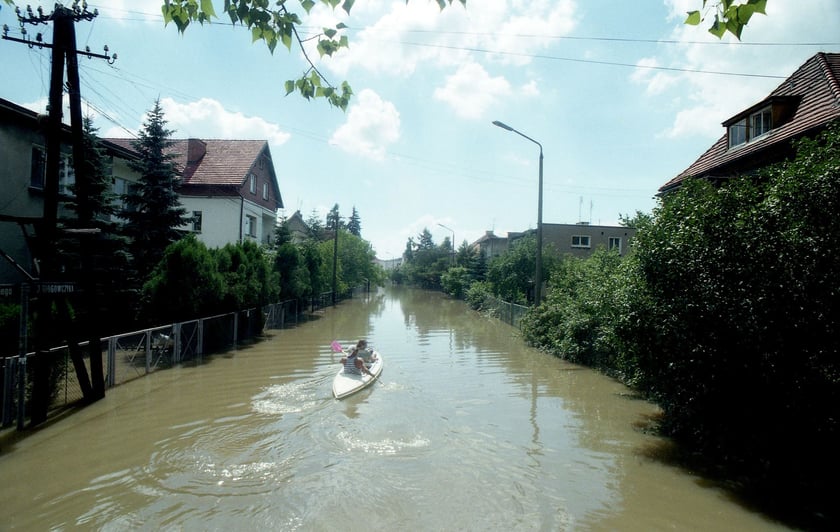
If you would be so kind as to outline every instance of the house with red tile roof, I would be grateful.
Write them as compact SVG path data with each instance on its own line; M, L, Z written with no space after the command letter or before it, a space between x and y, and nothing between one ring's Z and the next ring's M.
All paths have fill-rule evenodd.
M701 178L719 181L749 174L766 165L782 161L794 155L792 141L805 137L811 137L823 129L831 122L840 118L840 53L818 53L809 59L765 98L723 122L725 131L722 137L685 170L660 187L659 191L662 195L676 189L687 178Z
M190 139L173 139L173 143L168 150L174 157L173 161L181 175L181 182L178 192L181 203L193 221L184 229L194 232L199 240L212 249L228 244L250 240L259 244L267 244L272 241L277 223L278 211L283 205L272 157L267 142L263 140ZM106 139L112 142L131 147L131 139Z
M181 202L193 219L190 229L209 247L220 247L225 244L251 240L259 244L268 244L272 241L278 221L278 210L284 208L268 143L263 140L210 140L188 139L175 141L172 150L179 155L175 160L179 169L183 168L181 185L178 191Z

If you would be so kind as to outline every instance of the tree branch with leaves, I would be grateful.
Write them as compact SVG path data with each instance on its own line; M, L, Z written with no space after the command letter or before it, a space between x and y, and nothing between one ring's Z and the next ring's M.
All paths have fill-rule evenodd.
M713 16L713 21L708 31L720 39L728 31L740 40L741 34L753 15L757 13L766 15L765 8L768 0L721 0L715 3L702 0L702 10L689 11L685 24L692 25L698 25Z
M251 30L252 42L264 41L272 55L279 41L290 51L296 43L309 67L299 78L287 80L285 84L286 95L297 92L306 99L323 98L332 106L346 110L353 92L346 80L337 86L330 82L317 67L306 51L305 42L312 39L302 39L297 29L302 23L301 17L287 7L289 0L277 0L273 7L268 0L224 0L224 9L233 24L240 24ZM191 23L211 23L213 18L218 18L212 0L164 0L162 8L165 24L174 23L180 33L184 33ZM349 47L349 40L342 32L348 28L345 24L340 23L333 27L322 28L322 32L312 38L318 40L316 48L321 57L331 56L340 50ZM333 9L340 7L349 15L356 0L319 0ZM316 0L296 0L307 16L316 5ZM457 0L436 0L442 10ZM458 0L462 5L466 5L466 0Z

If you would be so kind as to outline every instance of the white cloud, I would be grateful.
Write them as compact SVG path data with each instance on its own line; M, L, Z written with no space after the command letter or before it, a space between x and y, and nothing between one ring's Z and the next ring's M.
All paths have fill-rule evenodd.
M527 83L520 88L521 92L524 96L531 97L536 97L540 95L540 92L538 84L536 80L532 80Z
M21 106L37 113L42 114L48 114L48 109L49 99L44 97L34 101L22 103ZM71 120L70 116L70 101L69 94L65 92L62 96L62 123L69 125ZM84 100L81 101L82 118L90 117L95 122L99 115L98 111L91 106Z
M266 121L258 117L248 117L240 113L228 112L218 101L208 98L203 98L197 101L181 104L170 98L162 98L161 103L168 128L174 130L173 137L178 138L194 137L199 138L245 139L266 140L273 145L280 145L284 143L290 138L290 134L281 130L278 125Z
M457 3L440 11L436 2L420 0L406 3L380 0L356 3L350 17L344 17L340 10L332 11L322 8L314 9L311 21L313 26L333 26L343 18L349 26L363 29L350 35L351 47L324 61L332 72L344 77L353 69L361 68L373 72L408 77L424 63L441 66L454 66L470 60L480 50L500 50L514 53L510 55L485 56L504 62L522 64L530 63L532 59L529 55L548 46L559 36L568 35L577 25L577 6L575 0L534 0L526 3L521 0L486 0L464 8Z
M670 137L697 135L717 139L722 133L721 122L764 97L821 47L817 46L802 46L794 36L809 35L809 42L837 42L837 28L840 24L840 3L835 0L775 0L768 2L767 15L755 14L742 34L742 42L727 34L721 41L707 32L709 20L698 26L683 25L686 11L699 8L698 0L664 0L670 14L668 19L674 23L672 34L662 38L679 41L684 44L661 46L659 52L638 62L640 66L656 66L706 72L729 72L756 76L725 76L692 72L665 72L640 68L631 77L632 81L645 85L648 96L662 98L662 105L672 107L675 113L674 123L662 135ZM789 46L753 45L756 43L789 43ZM780 76L775 78L758 76Z
M347 114L347 121L337 129L331 138L330 143L339 147L345 151L376 160L383 160L388 146L398 140L400 136L400 116L393 103L384 100L376 93L369 89L364 89L354 99Z
M509 96L512 92L510 83L503 77L491 77L483 67L476 63L469 63L460 67L457 72L447 78L444 86L435 90L434 97L448 104L459 117L470 119L480 119L486 111L503 98Z

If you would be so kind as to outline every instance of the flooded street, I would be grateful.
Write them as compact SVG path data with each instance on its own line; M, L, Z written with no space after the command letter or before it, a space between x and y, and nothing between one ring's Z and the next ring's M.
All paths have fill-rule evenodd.
M0 456L0 530L94 529L101 530L639 530L786 530L782 526L733 502L726 493L707 486L687 473L649 457L659 439L638 429L657 410L611 379L524 347L517 330L469 310L465 304L439 294L390 287L326 310L321 318L277 332L258 344L205 359L203 364L160 371L109 391L104 400L2 449ZM331 396L331 380L340 365L329 344L334 338L347 347L363 336L384 356L384 371L378 383L340 402Z

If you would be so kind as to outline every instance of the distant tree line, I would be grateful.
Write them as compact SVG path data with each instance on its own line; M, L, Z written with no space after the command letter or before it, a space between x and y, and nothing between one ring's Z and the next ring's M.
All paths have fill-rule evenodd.
M549 255L547 296L539 307L530 309L521 326L526 342L564 359L594 367L623 381L662 407L657 430L679 442L685 464L702 470L796 527L830 530L840 518L834 500L834 485L840 473L840 341L840 260L835 250L840 218L840 123L836 122L817 138L799 140L795 159L765 168L754 175L714 185L705 180L688 180L677 191L664 197L651 215L639 213L623 222L637 229L631 252L624 257L602 248L586 259ZM525 238L505 254L490 261L485 276L462 266L446 267L446 250L408 245L405 266L397 275L427 287L438 287L479 307L486 293L524 303L534 271L534 242ZM437 254L437 259L418 260L417 253Z

